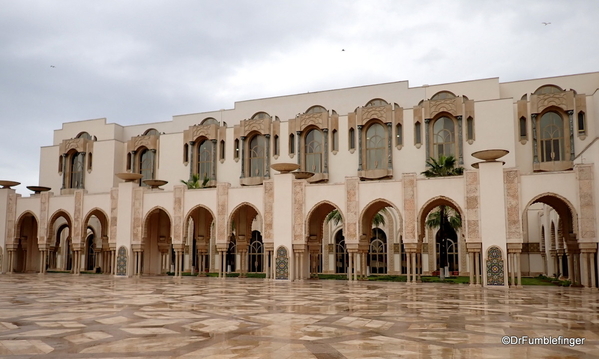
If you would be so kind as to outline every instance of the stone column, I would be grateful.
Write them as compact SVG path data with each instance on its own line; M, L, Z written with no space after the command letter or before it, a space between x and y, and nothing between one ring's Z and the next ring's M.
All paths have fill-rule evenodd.
M133 173L137 173L138 171L136 170L135 163L136 155L135 157L136 151L134 150L132 151L130 151L130 155L131 161L130 166L131 164L131 172Z
M61 189L65 189L66 188L67 172L68 174L67 167L67 155L68 154L64 153L62 155L62 185Z
M391 121L386 123L387 127L387 137L388 141L387 146L387 160L388 158L387 169L392 172L393 168L392 157L393 152L392 139L393 138L392 133L393 133L392 129L392 125Z
M520 255L522 248L522 243L507 243L508 255L509 270L511 282L510 281L511 286L519 286L521 281L520 260ZM518 278L518 282L516 282L516 278Z
M575 157L574 143L574 139L573 118L573 110L568 110L567 112L569 120L570 140L570 156L569 161L573 161Z
M195 168L197 162L194 159L194 152L195 142L193 141L189 141L188 144L188 153L189 173L189 177L190 181L194 172L194 166Z
M328 142L329 144L328 133L328 129L324 127L323 131L324 135L324 147L323 166L323 173L327 174L328 172L329 151L329 147Z
M474 286L474 252L470 252L468 253L469 259L469 264L470 268L469 273L469 284L470 286Z
M351 281L353 280L352 276L353 268L353 254L351 253L349 253L349 257L348 274L348 280Z
M265 155L265 159L266 165L264 169L264 178L270 178L270 156L271 158L270 151L270 134L265 134L266 142Z
M362 171L363 170L362 159L362 151L363 153L362 144L362 130L363 126L361 125L357 125L358 133L358 171Z
M245 178L245 142L246 136L240 136L241 156L241 173L240 178Z
M212 159L211 174L210 179L214 181L216 180L216 167L218 159L217 158L217 142L216 138L211 140L212 144Z
M428 162L428 160L431 156L430 152L429 139L429 126L431 119L426 119L424 120L425 134L425 138L423 142L424 142L426 155L426 159Z
M533 163L539 163L538 155L537 136L536 125L537 127L537 121L536 121L538 114L535 113L531 115L532 132L533 146Z
M301 131L296 131L297 144L296 151L297 158L297 162L300 166L300 170L302 168L301 165L301 159L302 155L301 148Z
M456 117L458 124L458 162L461 166L464 162L463 161L463 133L462 126L463 128L462 116L460 115L461 116L456 116Z

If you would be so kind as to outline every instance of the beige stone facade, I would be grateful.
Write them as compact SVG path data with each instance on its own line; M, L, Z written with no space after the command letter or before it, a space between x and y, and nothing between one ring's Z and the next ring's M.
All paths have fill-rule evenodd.
M597 287L597 179L599 108L599 73L584 74L504 83L495 78L419 87L400 82L238 102L233 109L176 116L171 121L123 127L100 119L68 123L54 133L53 145L41 149L40 185L50 188L24 198L8 187L0 190L0 244L1 272L96 271L117 276L212 273L264 274L268 279L303 280L321 273L347 275L349 281L380 274L406 275L410 283L440 272L440 244L446 243L449 274L470 276L472 285L521 286L521 276L553 275L587 287ZM452 154L466 171L460 176L425 178L427 158ZM447 233L425 226L426 219L442 205L461 219L461 226ZM287 173L271 168L278 163L296 164L297 170ZM500 156L484 158L495 149L505 150ZM197 189L180 183L195 181ZM328 220L332 212L340 220Z

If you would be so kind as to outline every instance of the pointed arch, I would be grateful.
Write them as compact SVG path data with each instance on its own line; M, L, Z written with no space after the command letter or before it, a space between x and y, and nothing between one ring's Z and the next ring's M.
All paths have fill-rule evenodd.
M98 207L94 207L89 211L84 218L82 228L81 226L82 234L82 238L85 238L88 223L92 216L96 216L100 222L101 226L101 231L100 235L103 237L108 235L109 223L109 217L105 211Z
M53 235L54 235L53 230L56 220L62 217L66 220L69 230L72 231L73 226L73 222L72 218L69 213L62 209L59 209L53 213L48 222L47 233L46 237L48 243L52 243Z
M442 205L445 205L450 207L460 214L461 218L463 219L465 218L463 209L458 205L456 201L448 197L444 196L435 196L437 197L430 198L420 209L418 213L418 231L417 236L419 243L423 240L425 233L425 227L426 219L429 213L435 208Z
M359 230L361 234L370 235L365 233L364 229L368 227L372 227L372 219L381 209L389 207L393 209L396 216L390 216L394 221L394 228L396 229L395 233L396 232L402 233L403 227L403 218L398 208L393 203L386 199L378 198L371 201L366 205L362 209L360 215L360 226Z
M20 231L21 227L21 223L24 218L28 216L32 216L37 224L39 224L40 223L38 218L36 214L29 210L26 210L20 214L15 222L15 232L14 230L15 235L14 238L7 238L8 243L12 242L16 238L20 238L21 234Z
M143 226L142 243L144 242L147 237L147 235L148 223L151 216L153 214L157 211L161 211L165 213L169 221L169 235L172 239L173 235L173 228L174 228L172 216L171 215L167 209L161 206L154 206L148 211L146 213L143 220Z
M528 228L528 223L527 210L533 203L542 203L547 205L555 210L559 217L559 226L556 227L558 231L561 231L565 236L570 237L570 233L575 238L577 237L578 229L578 216L575 208L569 200L563 196L553 192L546 192L537 195L530 199L523 208L522 215L522 224L523 228Z

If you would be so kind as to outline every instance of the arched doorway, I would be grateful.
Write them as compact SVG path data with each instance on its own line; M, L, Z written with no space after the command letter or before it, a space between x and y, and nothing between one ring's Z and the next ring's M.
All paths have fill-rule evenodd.
M295 273L298 273L297 279L302 279L309 273L310 278L318 278L318 274L323 272L323 253L325 244L332 243L333 239L327 234L332 232L338 225L343 223L343 217L341 211L332 203L327 201L323 201L314 206L307 215L306 222L306 233L307 239L304 250L299 252L299 263L294 264L297 266ZM326 240L324 239L325 235L325 228L327 235ZM300 273L303 267L305 273ZM308 252L308 256L305 256L305 252ZM342 245L345 247L345 240ZM294 248L298 247L294 243ZM328 250L325 254L329 255Z
M203 206L197 206L188 213L185 229L184 239L189 250L189 256L185 261L193 270L198 272L200 276L204 276L209 271L210 265L210 249L215 244L213 232L214 228L214 217L211 211L207 208Z
M17 225L17 233L14 244L15 252L12 261L12 271L17 272L36 272L41 270L39 260L40 253L38 245L38 221L32 213L28 212L20 216Z
M349 258L342 228L336 232L335 237L335 273L341 274L341 273L345 274L347 271L349 262Z
M47 235L49 247L48 246L49 254L49 268L61 271L70 271L73 273L79 273L80 267L77 267L77 253L73 250L72 237L72 228L70 215L63 211L57 211L51 218L49 222Z
M84 246L86 252L85 261L85 266L86 270L107 273L113 273L114 261L116 245L111 249L108 239L108 233L109 227L107 214L102 210L98 208L94 208L85 216L82 229L83 231L82 236L85 240ZM93 240L90 240L90 235L93 235Z
M134 269L134 274L139 275L142 273L149 275L158 275L165 274L170 270L169 265L175 261L168 255L172 253L171 222L170 217L163 208L155 208L147 214L144 222L143 251L141 254L141 259L137 259L140 263L141 268Z
M542 272L545 266L548 275L571 281L574 284L581 284L590 287L593 276L596 284L596 276L591 274L597 270L595 261L591 260L589 253L581 253L581 248L586 244L578 242L577 223L577 215L572 205L566 198L554 193L546 193L537 196L529 201L523 213L523 227L527 229L521 256L522 268L525 275L529 273ZM541 236L541 228L548 228L549 235ZM530 216L530 212L539 212L543 215ZM540 247L544 248L544 257L540 252ZM596 252L596 244L592 243L595 248L594 256ZM546 258L545 264L541 261ZM542 239L543 245L539 244Z
M358 257L360 261L359 265L360 271L365 276L367 273L376 275L379 274L401 274L401 253L400 249L401 239L401 217L394 205L385 199L380 198L374 200L364 207L361 214L360 224L360 228L362 235L360 238L360 247L366 252L361 252ZM361 261L366 261L363 265Z
M449 275L461 275L466 269L465 241L462 235L462 224L463 212L459 206L451 199L447 197L441 196L429 200L421 209L419 213L419 241L426 250L424 260L417 260L421 257L417 254L416 267L417 273L421 274L425 268L430 273L434 275L439 275L442 279ZM408 263L409 268L412 263Z
M229 225L230 231L228 249L224 256L225 264L224 271L238 272L241 277L245 277L247 272L251 269L249 254L251 249L250 246L254 237L254 232L257 232L255 239L262 238L260 234L262 230L262 219L257 209L252 205L248 203L242 203L233 210L229 219ZM264 265L262 265L261 272L264 268Z

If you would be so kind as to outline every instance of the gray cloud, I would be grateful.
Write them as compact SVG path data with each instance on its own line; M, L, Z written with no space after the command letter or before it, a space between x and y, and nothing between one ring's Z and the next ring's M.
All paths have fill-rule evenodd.
M25 185L38 184L39 146L51 145L53 132L65 122L102 117L124 125L169 120L172 115L233 107L233 101L408 79L411 86L496 77L502 81L596 71L598 29L595 25L599 10L592 1L428 1L232 1L63 1L57 2L0 0L0 83L0 152L0 178L19 180ZM19 192L28 193L21 185Z

